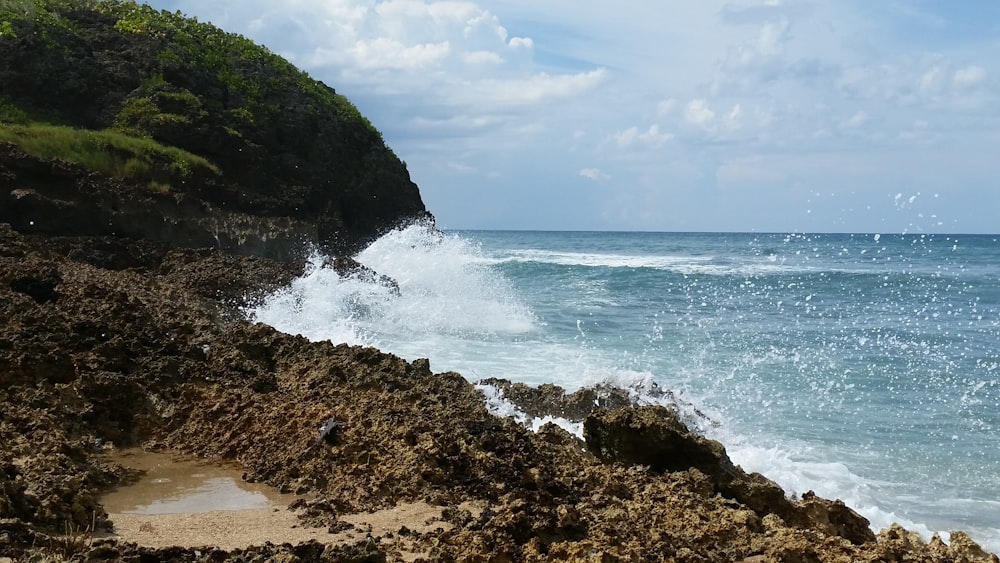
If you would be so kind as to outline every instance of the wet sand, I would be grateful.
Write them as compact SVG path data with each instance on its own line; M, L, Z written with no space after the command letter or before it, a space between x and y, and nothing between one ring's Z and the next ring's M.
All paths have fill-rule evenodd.
M243 482L239 468L170 454L131 450L116 454L110 459L128 467L146 472L137 482L109 493L102 500L114 525L114 532L107 537L155 548L175 546L194 548L210 546L227 550L240 549L269 542L276 544L316 541L326 544L354 544L360 541L379 541L384 547L395 546L404 560L415 558L422 554L409 550L411 544L399 531L403 527L419 534L453 527L441 520L443 508L425 503L409 503L376 512L343 515L338 519L344 529L331 534L327 528L304 528L296 513L287 507L299 497L279 493L269 486Z
M144 473L136 483L118 489L102 497L102 504L109 513L148 515L268 509L287 506L297 498L293 495L283 495L270 486L242 481L242 469L234 464L224 464L171 453L151 452L135 449L121 451L109 456L109 460Z

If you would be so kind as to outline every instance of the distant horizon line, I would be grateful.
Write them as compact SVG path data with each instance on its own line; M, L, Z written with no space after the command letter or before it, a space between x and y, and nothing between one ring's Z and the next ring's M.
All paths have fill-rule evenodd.
M1000 232L924 232L920 231L906 232L880 231L799 231L795 230L787 231L694 231L664 231L637 229L633 230L609 229L549 229L527 228L500 228L438 227L441 231L490 232L524 232L547 233L597 233L620 234L683 234L696 235L700 234L711 235L727 234L780 235L843 235L854 236L859 235L872 236L876 235L885 236L991 236L1000 237Z

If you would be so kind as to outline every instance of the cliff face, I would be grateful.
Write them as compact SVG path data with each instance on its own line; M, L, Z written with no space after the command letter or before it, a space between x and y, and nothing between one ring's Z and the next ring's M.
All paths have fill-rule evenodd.
M427 216L416 185L410 179L404 164L386 147L379 132L345 98L272 53L246 39L192 19L119 0L13 0L0 4L0 128L9 130L0 149L0 222L10 222L17 230L50 234L127 236L192 246L214 246L270 257L286 257L304 239L324 245L336 253L352 252L398 223ZM110 171L85 160L31 147L24 140L42 123L60 126L54 134L64 144L69 127L115 136L93 140L86 150L122 160L123 166ZM138 139L156 148L131 146ZM258 240L257 232L271 233L267 240Z

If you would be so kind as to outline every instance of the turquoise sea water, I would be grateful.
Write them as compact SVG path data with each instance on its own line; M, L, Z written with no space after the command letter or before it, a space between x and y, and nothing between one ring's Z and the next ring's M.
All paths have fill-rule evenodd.
M563 232L434 232L421 226L389 233L358 256L359 261L399 281L400 293L360 280L342 280L330 271L317 268L251 312L259 320L310 338L374 345L409 359L429 357L434 371L455 370L474 381L491 376L533 383L555 383L570 389L607 381L633 389L639 401L664 401L646 394L652 382L674 391L689 423L724 443L736 464L763 473L797 495L812 489L822 496L840 498L870 519L877 530L896 521L924 535L962 528L993 552L1000 546L1000 238L982 235L647 233ZM497 412L510 412L495 390L483 388ZM572 432L579 429L569 421L559 421Z

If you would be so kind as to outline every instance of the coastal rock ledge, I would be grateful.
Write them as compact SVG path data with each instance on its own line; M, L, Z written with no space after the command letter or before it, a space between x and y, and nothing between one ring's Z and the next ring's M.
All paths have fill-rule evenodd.
M551 424L534 433L516 422L489 414L482 394L459 373L434 373L426 359L410 362L375 349L311 341L243 320L238 312L246 292L285 285L298 271L285 263L209 250L175 248L151 242L24 235L0 223L0 407L0 551L0 556L18 560L36 558L244 561L260 557L296 561L653 561L862 561L997 562L962 533L952 533L949 546L936 537L929 542L896 526L873 535L864 519L842 503L811 496L790 500L773 482L735 467L719 444L689 431L669 408L620 405L583 412L586 442ZM304 525L321 525L333 531L351 514L420 501L442 509L447 526L419 531L413 525L352 545L269 544L233 550L199 547L152 548L89 535L92 524L100 534L115 530L100 501L102 493L133 478L133 472L110 460L107 452L136 446L240 463L246 480L270 484L279 490L309 495L299 511ZM333 416L342 424L334 439L317 442L319 427ZM116 268L91 264L80 248L99 248ZM557 399L557 390L548 387L539 393Z
M583 423L585 441L551 424L534 433L514 420L490 415L481 392L457 372L435 373L428 359L408 361L372 348L306 340L245 319L244 307L302 274L305 242L344 257L399 222L428 217L415 186L375 129L343 98L247 40L182 17L115 0L6 0L0 6L0 370L0 561L483 561L1000 562L960 532L927 541L897 526L873 534L865 519L842 503L807 494L795 500L766 478L733 465L722 445L689 431L671 409L633 406L622 389L585 390L569 395L552 386L536 388L495 380L538 413L553 407ZM302 526L318 527L331 539L357 514L413 504L440 510L440 525L407 525L352 541L276 542L231 549L212 545L154 547L120 540L101 495L137 477L110 454L133 446L240 464L244 479L305 496L293 506ZM392 286L392 282L343 257L331 268Z

